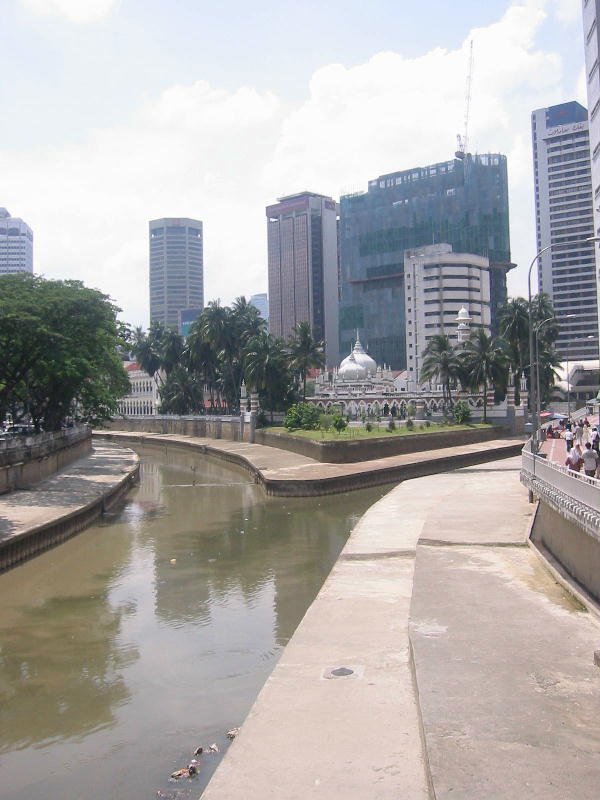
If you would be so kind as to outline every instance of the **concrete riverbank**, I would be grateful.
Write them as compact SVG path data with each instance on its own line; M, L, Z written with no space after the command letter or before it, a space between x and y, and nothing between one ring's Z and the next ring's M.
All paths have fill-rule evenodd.
M128 489L136 477L139 467L139 457L130 449L114 444L96 443L91 454L79 459L25 491L15 491L0 497L0 570L5 569L73 535L83 529L120 498Z
M600 721L596 712L600 697L594 654L599 630L596 620L551 578L525 543L533 509L519 480L519 457L405 482L391 491L362 517L318 596L301 623L206 791L202 800L233 800L241 797L286 800L325 797L329 800L413 798L532 798L593 800L600 789Z
M327 495L362 488L387 484L516 455L521 452L523 440L514 438L498 439L435 449L425 452L400 454L356 463L323 463L297 453L257 444L170 434L148 434L125 431L94 431L96 439L135 445L154 445L195 450L241 466L261 484L269 495L295 497Z

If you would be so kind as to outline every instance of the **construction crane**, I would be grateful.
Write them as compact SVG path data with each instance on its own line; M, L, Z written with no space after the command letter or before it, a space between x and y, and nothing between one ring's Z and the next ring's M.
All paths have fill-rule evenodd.
M457 134L457 151L454 153L456 158L464 159L468 150L468 132L471 97L471 89L473 65L473 40L470 40L468 68L466 81L465 94L464 128L462 138L461 134Z

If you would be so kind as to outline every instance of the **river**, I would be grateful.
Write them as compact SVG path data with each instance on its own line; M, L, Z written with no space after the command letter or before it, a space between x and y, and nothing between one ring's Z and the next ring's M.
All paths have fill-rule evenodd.
M379 488L314 499L269 498L243 471L187 452L154 447L141 450L141 480L119 507L81 534L0 576L0 799L5 800L149 800L153 798L198 798L228 746L227 730L241 724L285 645L326 578L349 533L365 510L388 490ZM188 763L196 747L217 743L220 753L201 757L201 774L193 780L170 781L170 772Z

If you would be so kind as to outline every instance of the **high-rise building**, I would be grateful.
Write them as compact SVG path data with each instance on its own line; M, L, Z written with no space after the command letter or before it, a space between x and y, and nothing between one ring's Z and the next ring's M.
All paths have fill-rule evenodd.
M204 305L203 288L203 227L201 221L187 218L163 218L149 222L149 238L150 260L149 274L150 282L150 321L158 320L168 326L178 329L180 321L179 317L180 311L187 309L202 309Z
M537 251L551 247L538 258L539 289L550 296L559 325L559 334L555 347L563 358L590 359L598 358L598 310L594 244L584 240L594 235L592 188L590 165L588 113L584 107L575 101L536 110L532 114L533 161L534 167Z
M418 384L423 358L422 354L432 336L442 334L448 335L455 345L458 340L458 314L464 307L471 322L471 330L480 326L489 336L491 323L490 304L490 274L489 261L487 257L463 253L454 253L451 245L444 243L408 250L404 254L404 267L406 315L406 358L408 379Z
M599 63L600 55L600 0L582 0L583 14L583 25L585 56L585 69L587 88L587 101L589 112L589 126L592 190L592 198L594 214L594 236L600 236L600 67ZM595 260L597 297L600 302L600 247L597 242L594 247L595 253Z
M269 322L270 332L278 337L289 338L298 322L309 321L314 338L325 340L327 365L333 366L338 364L338 264L337 227L338 205L332 198L309 192L279 198L278 203L267 207L268 233L268 268Z
M249 302L251 304L260 312L262 318L268 322L269 318L269 308L268 297L267 293L259 293L251 296Z
M30 227L20 218L12 217L6 208L0 208L0 274L23 272L33 273L33 233Z
M455 252L478 255L489 259L491 327L495 333L498 329L498 309L506 300L506 274L514 265L510 260L507 165L505 156L497 154L474 155L462 154L454 160L383 175L369 182L367 191L341 197L340 234L341 294L340 317L340 350L349 353L356 330L376 361L398 370L406 367L406 328L404 250L440 243L449 243Z

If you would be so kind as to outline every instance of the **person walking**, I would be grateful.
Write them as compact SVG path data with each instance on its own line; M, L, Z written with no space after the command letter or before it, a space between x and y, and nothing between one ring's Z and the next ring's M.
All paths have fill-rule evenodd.
M591 439L592 449L596 451L600 456L600 433L597 426L592 430Z
M570 428L567 428L564 434L564 438L566 443L566 447L567 453L570 453L573 443L574 434Z
M580 472L583 465L583 459L581 451L581 446L577 443L569 452L566 459L565 464L569 469L578 472Z
M575 441L580 447L583 443L583 435L584 429L583 422L580 420L577 424L575 430Z
M589 477L595 477L597 473L600 460L598 453L592 449L591 443L587 442L582 455L584 472Z

